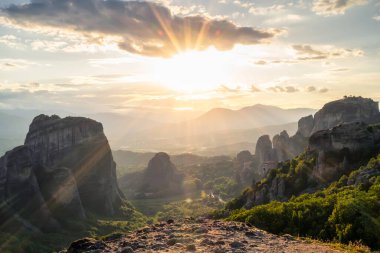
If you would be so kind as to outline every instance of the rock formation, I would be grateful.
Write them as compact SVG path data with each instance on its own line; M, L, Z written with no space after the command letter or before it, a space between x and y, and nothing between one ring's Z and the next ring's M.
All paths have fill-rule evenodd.
M285 201L293 195L297 195L303 193L312 192L316 189L323 187L334 181L338 180L342 175L347 175L354 169L358 168L380 151L380 129L373 127L361 122L354 122L339 125L331 129L319 131L310 136L308 147L305 153L300 157L284 163L278 166L280 173L275 171L266 175L264 180L252 186L252 191L245 192L245 206L250 207L267 203L274 200ZM362 171L347 183L350 184L368 183L368 178L380 174L377 168L367 170ZM293 172L289 171L291 166L293 166Z
M276 167L279 162L285 161L293 158L307 149L309 137L313 134L321 130L325 130L330 129L340 124L356 122L372 123L376 123L380 122L379 104L371 99L359 97L346 97L343 99L331 102L327 104L313 116L311 115L301 118L298 123L298 129L295 135L289 137L288 133L284 131L279 134L274 136L272 142L267 134L262 136L257 140L256 151L253 160L257 160L257 164L252 166L253 172L263 177L269 170Z
M367 124L360 122L353 123L348 123L340 125L328 130L322 130L315 133L310 137L308 150L317 152L318 156L316 166L313 172L314 176L321 182L330 182L339 178L344 173L351 170L353 165L362 159L368 157L380 148L380 131L368 126Z
M163 152L159 152L149 162L148 166L143 173L140 190L140 194L142 193L144 197L153 197L170 195L179 193L181 190L183 178L183 175L178 172L175 166L171 161L169 155Z
M208 252L220 253L225 252L278 252L291 253L295 252L314 253L341 253L343 252L325 244L307 241L303 241L290 235L278 236L245 224L236 222L204 219L188 219L179 221L169 220L167 222L161 222L127 234L116 234L106 237L102 240L97 240L90 238L83 238L72 243L68 249L59 253L69 253L78 252L87 253L96 252L100 253L117 252L129 253L140 252Z
M258 140L256 146L255 153L255 157L257 161L258 167L257 172L260 176L264 176L269 170L274 168L277 164L277 162L275 165L271 162L277 160L275 151L272 147L272 142L270 139L269 135L262 135Z
M51 225L53 220L68 217L72 219L80 219L85 218L87 212L103 215L112 215L117 213L122 203L122 194L118 187L116 179L116 168L107 139L103 132L102 124L87 118L75 117L62 118L55 116L38 115L31 124L24 145L6 153L0 160L0 203L6 203L7 207L14 211L23 210L27 213L34 213L46 220L50 220Z
M255 162L254 157L248 150L244 150L244 151L239 152L236 158L237 163L236 170L237 168L236 174L236 178L238 183L243 186L250 186L252 183L252 181L255 176L253 173L253 167Z
M337 125L344 123L348 123L357 121L361 121L367 123L375 123L379 118L379 104L371 99L367 98L357 97L346 97L346 98L328 103L324 105L322 109L317 112L314 117L313 133L322 130L329 129Z

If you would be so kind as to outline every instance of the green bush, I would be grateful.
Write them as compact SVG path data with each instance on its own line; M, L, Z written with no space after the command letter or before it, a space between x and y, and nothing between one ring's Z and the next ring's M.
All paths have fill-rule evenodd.
M375 169L380 170L380 155L368 161L367 166L362 166L357 170L352 172L349 176L343 175L340 180L331 184L328 188L316 192L312 194L304 194L297 197L292 197L286 202L273 201L267 204L256 206L248 210L242 209L244 200L246 200L246 194L242 194L240 198L235 199L226 205L226 210L232 210L229 215L228 220L242 221L273 233L282 234L289 233L294 235L311 237L318 239L338 241L344 243L355 242L359 241L369 246L374 249L380 249L380 176L375 176L370 179L370 185L355 185L347 186L348 181L355 182L356 177L363 171ZM290 162L290 172L286 175L291 181L293 177L292 173L300 175L309 170L310 163L301 162ZM295 181L297 185L306 182L299 182ZM299 181L303 177L297 177Z

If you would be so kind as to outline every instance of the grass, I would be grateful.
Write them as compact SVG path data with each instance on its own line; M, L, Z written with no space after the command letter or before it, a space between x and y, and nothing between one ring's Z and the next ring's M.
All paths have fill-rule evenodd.
M337 250L340 250L349 253L375 253L375 252L379 253L379 251L371 251L371 249L367 246L363 244L359 241L353 243L345 244L337 242L330 242L317 240L307 237L300 237L297 239L299 239L312 243L316 243L325 245Z
M151 199L147 198L143 199L130 199L129 201L136 209L138 211L142 213L147 216L155 216L158 212L162 212L165 208L165 206L171 203L185 200L189 198L193 199L194 198L199 198L200 196L200 192L189 195L188 194L184 194L173 196L161 198L157 198Z

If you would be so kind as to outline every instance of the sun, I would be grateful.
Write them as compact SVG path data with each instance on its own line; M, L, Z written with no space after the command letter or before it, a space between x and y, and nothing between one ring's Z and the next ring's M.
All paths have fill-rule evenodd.
M188 51L180 53L168 59L162 59L155 67L155 81L161 84L179 91L195 91L212 90L225 83L231 73L230 74L230 69L232 63L229 56L212 48L204 51Z

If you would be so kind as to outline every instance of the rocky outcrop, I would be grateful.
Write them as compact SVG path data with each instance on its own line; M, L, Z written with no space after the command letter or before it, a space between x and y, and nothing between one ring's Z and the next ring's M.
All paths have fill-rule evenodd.
M236 174L237 172L236 178L238 183L243 186L250 186L254 177L253 169L252 169L255 163L254 156L247 150L239 152L236 158L237 162L237 166L236 167L237 169Z
M298 129L297 133L302 136L305 137L309 137L312 133L314 125L314 119L312 115L308 115L310 116L302 117L298 122Z
M272 170L260 181L252 185L251 190L244 193L243 198L245 203L245 207L249 208L253 206L267 203L274 200L281 201L287 201L290 197L305 193L309 193L326 186L365 164L374 156L380 152L380 129L373 127L361 122L353 122L339 125L329 130L318 131L310 136L307 150L300 156L295 159L277 164L278 170ZM358 170L357 174L349 179L347 185L370 184L370 179L380 174L378 166Z
M145 197L154 197L170 195L177 194L181 191L182 187L183 175L179 173L175 166L171 161L169 155L163 152L159 152L149 162L148 167L144 170L141 183L140 192Z
M91 119L79 117L69 117L62 119L55 115L50 117L45 115L39 115L32 122L25 140L25 145L31 149L39 163L52 170L68 168L71 172L75 179L84 209L97 213L107 215L113 215L121 205L122 194L118 188L116 176L116 167L107 138L104 134L102 124Z
M35 162L32 151L23 145L12 150L7 152L4 156L0 158L0 198L1 208L4 212L9 213L8 219L18 214L18 210L22 210L22 214L26 219L35 221L41 229L59 228L58 222L54 219L50 210L42 194L35 171L42 168Z
M97 240L90 238L83 238L72 243L68 249L59 253L88 252L97 252L101 253L110 252L121 252L125 253L142 252L212 252L216 253L229 252L282 252L286 253L295 252L302 252L309 253L313 252L338 253L342 251L334 249L329 246L313 242L300 240L289 235L278 236L248 225L242 223L204 219L188 219L181 221L176 221L170 220L147 227L124 235L120 234L104 238L104 240Z
M378 104L371 99L359 97L346 97L343 99L331 102L327 104L313 116L311 115L301 118L298 123L298 129L295 135L290 137L286 131L274 136L272 143L268 135L264 135L259 138L257 142L255 155L253 159L257 161L257 165L251 166L253 172L257 172L259 178L264 176L271 168L275 168L279 162L285 161L291 159L300 154L308 147L308 141L310 136L321 130L328 130L340 124L356 122L372 123L376 123L380 122L380 116ZM321 153L321 157L324 155Z
M310 137L308 150L319 153L316 167L314 171L314 176L320 180L329 182L336 179L346 172L352 169L352 166L362 159L370 156L380 148L380 132L364 123L360 122L353 123L348 123L337 126L329 130L324 130L316 132Z
M324 105L322 109L317 112L314 117L314 123L312 132L314 133L321 130L329 129L343 123L347 123L354 122L358 121L368 123L373 123L378 120L379 114L379 107L378 102L373 101L372 99L359 97L346 97L346 98L328 103Z
M256 146L255 153L255 157L257 161L258 169L257 167L256 173L260 175L261 177L265 175L266 173L277 165L276 161L274 165L273 162L277 160L275 150L273 150L272 146L272 142L270 139L269 135L262 135L258 140Z
M87 118L75 117L62 118L55 116L38 115L31 124L24 145L6 153L0 160L0 202L5 203L7 207L14 211L25 210L22 214L34 213L51 221L68 218L73 219L82 219L86 217L86 212L104 215L112 215L118 212L122 203L122 194L118 187L116 179L116 168L107 139L104 134L102 124ZM29 208L37 210L33 212Z

